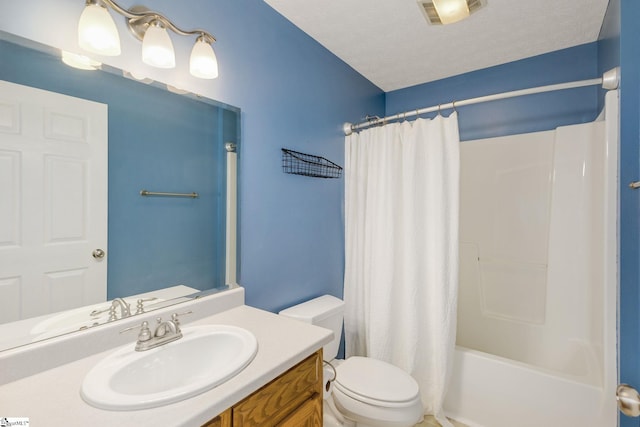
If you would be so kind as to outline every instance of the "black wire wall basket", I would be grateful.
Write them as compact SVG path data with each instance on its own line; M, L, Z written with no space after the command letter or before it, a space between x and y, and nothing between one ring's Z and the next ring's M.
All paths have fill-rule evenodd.
M330 161L323 157L299 152L282 148L282 168L285 173L321 178L341 178L342 167Z

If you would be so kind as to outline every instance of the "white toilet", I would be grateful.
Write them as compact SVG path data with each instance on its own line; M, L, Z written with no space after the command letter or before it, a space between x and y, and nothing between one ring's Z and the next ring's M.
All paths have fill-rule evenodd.
M417 382L403 370L388 363L367 357L351 357L344 361L336 359L342 332L344 302L336 297L325 295L284 310L278 314L329 329L334 332L334 340L323 348L324 358L336 368L336 377L333 383L333 393L329 396L325 396L325 426L342 425L353 427L412 427L423 419L423 408Z

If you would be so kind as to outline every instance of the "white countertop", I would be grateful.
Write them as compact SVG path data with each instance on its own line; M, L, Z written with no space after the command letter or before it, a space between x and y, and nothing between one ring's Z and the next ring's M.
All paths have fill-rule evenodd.
M258 340L258 352L253 361L235 377L209 391L183 401L152 409L131 411L108 411L95 408L85 403L80 396L80 388L84 377L93 366L113 350L106 351L0 386L0 417L28 417L31 426L51 426L56 425L68 427L105 426L174 426L195 427L203 424L272 380L330 341L333 336L331 331L243 305L184 325L187 329L190 325L211 324L222 324L239 326L252 332ZM130 344L133 352L134 341Z

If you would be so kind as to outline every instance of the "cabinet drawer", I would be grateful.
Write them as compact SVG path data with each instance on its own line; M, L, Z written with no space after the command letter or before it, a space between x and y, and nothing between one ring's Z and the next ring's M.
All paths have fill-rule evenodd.
M233 407L233 427L253 427L258 426L265 427L274 426L282 421L307 400L311 398L322 399L322 352L321 350L306 359L241 402Z
M304 403L292 413L285 418L282 422L278 424L278 427L317 427L322 426L323 422L322 413L322 408L323 402L319 395L318 397L310 399Z

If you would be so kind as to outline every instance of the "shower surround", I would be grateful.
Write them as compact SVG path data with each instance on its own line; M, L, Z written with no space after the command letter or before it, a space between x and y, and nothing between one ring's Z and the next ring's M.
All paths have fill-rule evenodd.
M556 425L595 427L616 425L616 313L618 92L613 90L607 94L605 111L596 122L562 127L549 131L463 142L461 147L460 246L460 273L457 340L452 378L445 404L446 414L471 426L498 427Z

